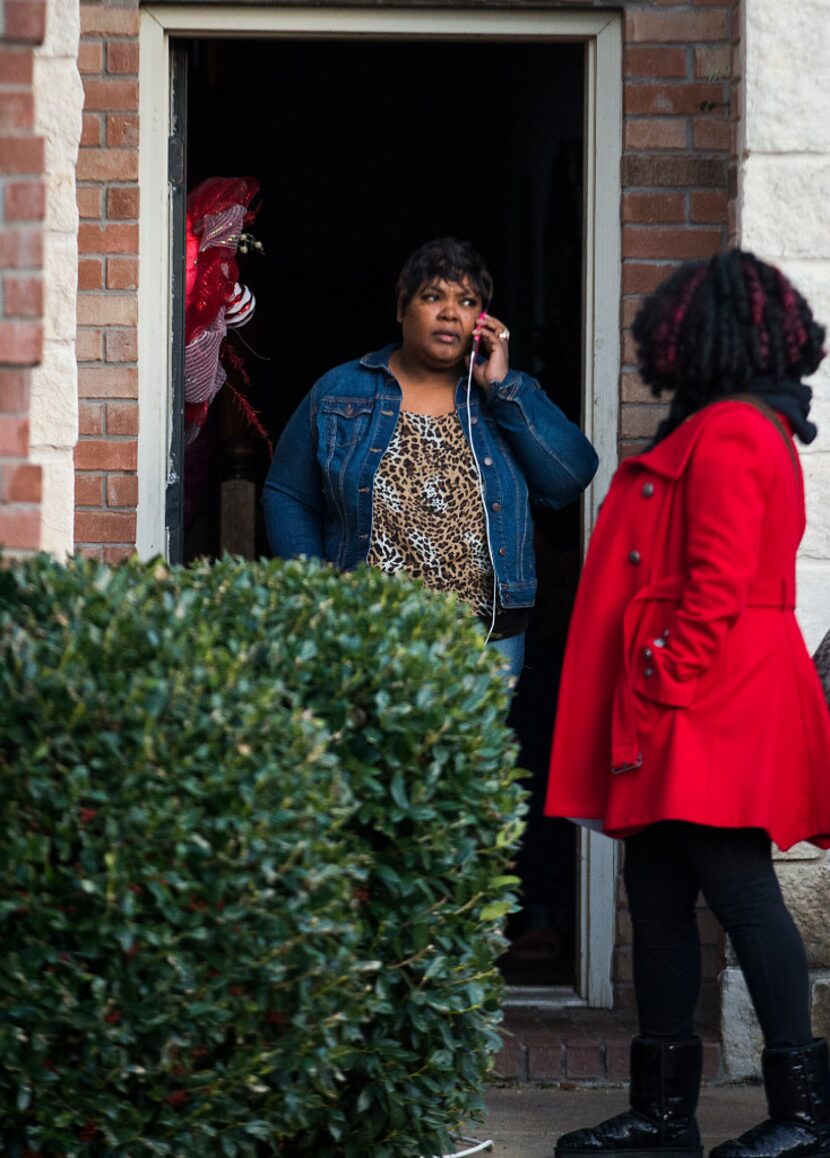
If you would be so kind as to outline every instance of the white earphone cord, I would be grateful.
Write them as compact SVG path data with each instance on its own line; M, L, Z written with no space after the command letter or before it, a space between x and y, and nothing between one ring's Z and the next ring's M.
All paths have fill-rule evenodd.
M490 558L493 577L493 601L491 621L485 641L485 646L489 641L495 627L498 598L498 589L496 572L490 535L490 523L485 494L483 478L473 441L471 407L471 395L472 377L478 345L476 341L471 351L466 390L468 437L476 472L485 520L485 528L488 552Z

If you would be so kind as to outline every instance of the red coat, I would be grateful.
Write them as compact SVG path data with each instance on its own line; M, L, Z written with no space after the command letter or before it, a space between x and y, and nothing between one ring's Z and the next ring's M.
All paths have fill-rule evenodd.
M606 833L620 838L658 820L675 819L722 827L761 827L783 850L802 839L830 848L830 713L795 618L795 557L805 524L802 474L774 423L749 403L730 401L708 405L650 451L625 461L616 473L593 534L570 627L557 712L546 809L547 815L601 819Z

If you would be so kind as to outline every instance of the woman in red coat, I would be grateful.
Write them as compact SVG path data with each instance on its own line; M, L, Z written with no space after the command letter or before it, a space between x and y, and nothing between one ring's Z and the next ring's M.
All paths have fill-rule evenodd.
M557 1158L586 1158L619 1151L695 1157L701 1153L696 1111L702 1048L692 1026L700 979L700 948L693 906L700 891L731 937L764 1033L763 1070L771 1117L744 1135L717 1148L715 1158L774 1158L830 1155L830 1089L826 1041L811 1037L807 962L799 933L783 901L772 864L771 841L784 849L803 839L830 848L830 713L794 616L796 551L804 530L803 479L791 437L810 443L817 431L808 418L811 389L799 380L818 369L825 331L781 272L740 250L683 266L645 302L634 324L641 375L656 395L673 390L670 411L649 451L625 461L615 475L593 535L571 624L558 706L546 812L594 823L625 842L624 876L634 930L633 961L640 1030L631 1051L631 1111L559 1139Z

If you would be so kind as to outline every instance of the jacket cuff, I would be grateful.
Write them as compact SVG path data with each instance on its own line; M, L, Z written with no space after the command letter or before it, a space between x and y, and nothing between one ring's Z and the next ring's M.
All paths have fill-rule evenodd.
M516 371L509 371L507 375L502 381L489 383L488 400L492 403L499 401L512 401L521 387L525 375Z

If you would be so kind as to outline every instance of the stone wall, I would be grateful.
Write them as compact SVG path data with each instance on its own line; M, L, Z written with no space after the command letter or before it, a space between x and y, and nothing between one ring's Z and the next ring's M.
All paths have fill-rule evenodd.
M783 5L777 0L753 0L745 5L744 28L746 111L743 119L738 210L741 245L782 267L809 300L818 319L830 326L830 85L827 72L830 41L830 7L821 0L805 0L797 5ZM829 358L812 381L815 392L814 414L819 426L819 439L808 447L800 447L806 482L808 526L799 557L798 594L799 617L809 648L813 649L830 625L830 385ZM778 870L784 893L804 936L810 968L815 1033L830 1037L830 868L827 855L810 845L799 845L778 857ZM727 1075L736 1078L757 1074L761 1037L739 968L731 957L722 978L724 1059ZM825 47L825 51L803 52L806 43Z
M74 448L77 441L77 375L75 354L78 214L75 199L75 173L81 129L83 93L77 66L80 26L77 0L50 0L46 37L35 58L36 127L45 140L46 204L44 227L44 268L45 288L42 362L33 372L30 417L31 458L41 466L43 485L41 548L60 556L72 552L74 544Z

